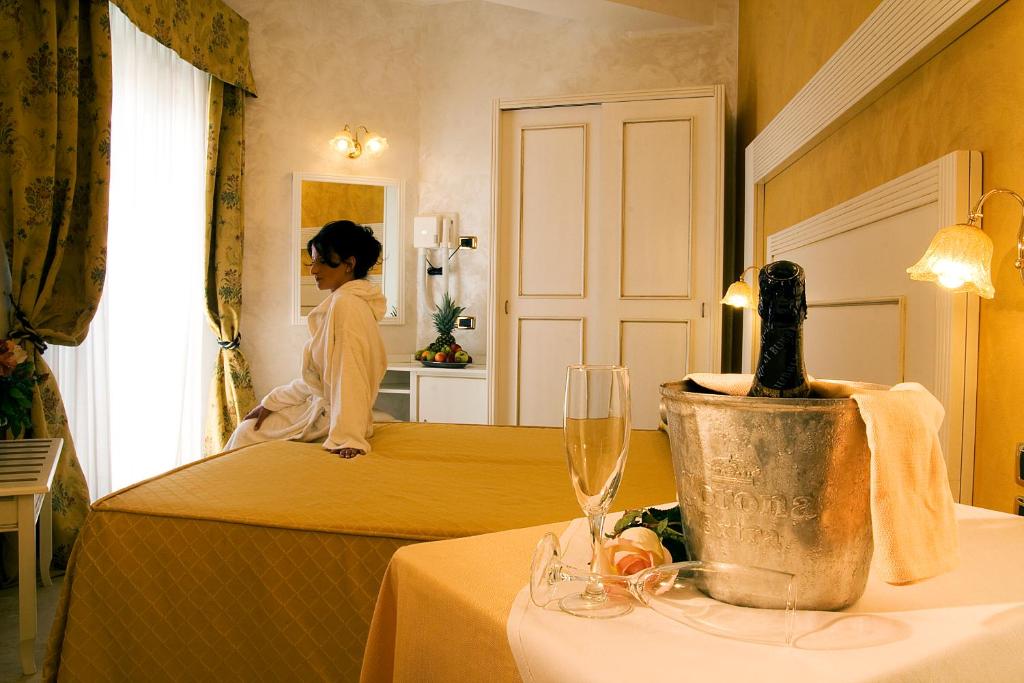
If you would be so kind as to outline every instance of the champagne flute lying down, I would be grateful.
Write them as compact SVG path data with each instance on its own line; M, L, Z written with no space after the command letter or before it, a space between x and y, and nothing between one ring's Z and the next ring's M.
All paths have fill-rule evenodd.
M639 603L670 619L710 634L744 641L785 646L793 644L796 595L794 575L770 569L709 561L678 562L650 568L628 576L598 575L562 563L558 537L548 532L539 543L532 560L530 591L532 603L542 608L575 591L580 584L599 580L610 593L627 593ZM730 603L714 599L715 591L729 595ZM745 603L769 604L772 608L749 607Z

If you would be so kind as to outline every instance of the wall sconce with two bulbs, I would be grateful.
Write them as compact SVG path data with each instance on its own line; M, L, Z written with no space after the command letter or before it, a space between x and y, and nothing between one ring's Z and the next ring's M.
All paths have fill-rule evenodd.
M364 126L357 126L355 133L346 123L342 132L330 140L331 146L339 152L353 159L360 157L365 150L368 156L375 157L387 150L389 145L386 138L376 133L370 131ZM362 143L359 139L360 129L364 133Z

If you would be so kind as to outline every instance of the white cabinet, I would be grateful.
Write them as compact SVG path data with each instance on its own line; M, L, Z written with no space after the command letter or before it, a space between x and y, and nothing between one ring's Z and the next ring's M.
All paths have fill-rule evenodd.
M475 377L455 377L418 374L416 378L417 421L438 423L487 424L487 402L486 379Z
M386 412L398 420L440 423L487 424L487 394L486 371L483 366L471 365L461 369L427 368L418 363L395 363L390 365L381 386L375 410Z

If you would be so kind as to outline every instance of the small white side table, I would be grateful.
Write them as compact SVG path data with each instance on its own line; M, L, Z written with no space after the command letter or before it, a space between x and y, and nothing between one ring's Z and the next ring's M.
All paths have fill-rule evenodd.
M23 671L27 675L35 673L34 647L37 634L36 569L35 521L40 520L40 573L45 586L52 584L49 571L52 554L52 507L50 490L63 440L56 438L0 441L0 532L16 530L18 534L20 655Z

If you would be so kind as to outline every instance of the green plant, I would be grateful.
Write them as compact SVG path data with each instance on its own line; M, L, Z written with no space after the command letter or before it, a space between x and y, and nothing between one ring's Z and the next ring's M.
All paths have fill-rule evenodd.
M33 391L40 378L35 374L33 365L24 350L13 339L5 339L0 344L0 430L9 432L15 438L20 437L31 425L31 412Z
M446 346L452 346L455 342L455 338L451 333L455 326L457 318L465 309L464 307L456 306L446 291L440 304L432 315L434 325L438 335L434 342L430 343L429 350L436 353Z

